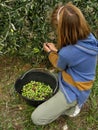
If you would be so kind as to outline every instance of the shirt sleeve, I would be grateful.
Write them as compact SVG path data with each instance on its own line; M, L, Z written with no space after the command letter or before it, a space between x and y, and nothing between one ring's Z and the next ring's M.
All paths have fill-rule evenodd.
M67 69L68 66L67 59L66 60L64 56L63 58L63 56L59 54L59 56L57 64L58 68L62 69L63 70Z
M64 70L67 68L67 63L64 57L58 53L57 52L53 52L53 51L49 53L49 60L53 66L59 69Z
M51 51L48 56L49 60L54 67L57 67L58 57L59 57L57 52Z

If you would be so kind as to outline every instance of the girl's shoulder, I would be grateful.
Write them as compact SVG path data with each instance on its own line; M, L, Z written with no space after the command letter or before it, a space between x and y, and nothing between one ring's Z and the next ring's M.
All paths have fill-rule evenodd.
M75 51L76 51L77 47L76 49L75 45L67 45L69 46L62 47L59 52L62 53L69 53Z

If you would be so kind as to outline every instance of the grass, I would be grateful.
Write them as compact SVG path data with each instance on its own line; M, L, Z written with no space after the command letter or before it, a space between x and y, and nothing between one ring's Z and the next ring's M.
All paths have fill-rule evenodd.
M17 77L27 70L32 68L32 66L28 64L24 63L24 62L17 58L8 58L2 57L4 58L0 58L1 63L0 66L0 130L61 130L62 127L66 121L69 127L69 130L98 130L98 66L96 72L96 77L92 91L90 96L88 100L84 106L83 107L80 113L77 117L73 118L71 118L64 116L57 119L57 120L50 124L45 126L37 126L32 123L31 118L31 114L35 108L26 104L26 102L18 95L17 94L14 89L14 84Z

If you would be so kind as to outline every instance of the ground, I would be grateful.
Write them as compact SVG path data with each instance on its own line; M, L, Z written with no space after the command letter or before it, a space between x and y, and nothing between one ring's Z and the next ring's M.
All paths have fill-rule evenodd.
M65 125L67 121L67 123L69 127L69 130L98 130L98 80L96 79L94 86L95 84L95 86L92 92L91 96L87 102L82 109L80 113L77 117L73 118L72 118L65 116L59 117L57 120L50 124L46 126L35 126L32 122L30 117L32 112L35 108L26 104L26 102L16 93L14 88L14 84L16 80L21 74L30 69L34 67L30 64L25 62L19 58L15 57L6 57L2 56L4 57L0 57L0 130L62 130L63 125ZM36 67L40 67L40 66L36 66ZM44 65L40 65L43 66L44 68Z

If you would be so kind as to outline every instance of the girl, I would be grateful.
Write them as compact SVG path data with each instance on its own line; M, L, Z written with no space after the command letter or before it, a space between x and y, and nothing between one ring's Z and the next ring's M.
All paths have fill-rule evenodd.
M52 122L60 116L65 114L70 116L74 116L78 114L81 108L86 101L90 94L91 88L92 88L95 76L97 53L98 55L98 42L91 32L88 24L79 8L78 8L71 3L66 3L68 4L58 7L56 7L52 14L52 24L56 27L57 31L58 40L57 49L53 43L44 43L44 47L43 45L44 50L48 53L51 64L55 67L59 68L58 78L59 82L59 92L47 101L36 108L31 117L34 123L38 125L45 125ZM64 128L67 129L67 127Z

